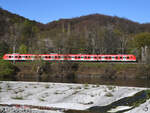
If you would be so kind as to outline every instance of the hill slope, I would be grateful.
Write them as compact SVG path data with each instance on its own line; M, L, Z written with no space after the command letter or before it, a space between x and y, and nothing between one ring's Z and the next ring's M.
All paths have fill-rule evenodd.
M150 31L150 24L140 24L136 22L131 21L127 19L109 16L98 14L83 16L71 19L59 19L61 20L51 22L47 24L42 24L35 21L30 21L30 20L7 11L0 8L0 39L1 49L3 49L6 45L8 46L7 51L2 50L4 53L9 52L13 52L13 51L21 53L23 52L30 53L47 53L51 52L64 53L88 53L92 54L99 53L107 54L122 53L128 53L132 52L132 41L134 35L141 32Z

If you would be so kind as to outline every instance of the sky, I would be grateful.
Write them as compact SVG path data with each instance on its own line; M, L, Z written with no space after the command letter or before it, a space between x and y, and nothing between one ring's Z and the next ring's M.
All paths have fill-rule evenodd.
M150 21L150 0L0 0L0 7L11 12L27 18L31 20L34 20L42 23L46 23L50 22L64 18L71 18L83 16L96 13L113 16L116 16L129 19L136 22L143 23L149 23Z

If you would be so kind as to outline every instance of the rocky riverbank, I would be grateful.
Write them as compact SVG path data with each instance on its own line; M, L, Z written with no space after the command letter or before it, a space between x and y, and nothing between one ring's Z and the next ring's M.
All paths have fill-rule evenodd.
M128 87L124 87L108 85L104 85L84 84L72 84L62 83L58 83L30 82L15 82L1 81L0 84L0 105L7 105L5 106L0 106L0 110L9 110L10 109L16 111L20 110L24 113L28 113L29 112L24 112L21 110L30 111L37 111L37 113L41 113L40 109L41 110L48 110L47 112L45 111L45 113L59 113L63 112L70 113L95 113L95 112L99 113L104 110L106 112L112 112L116 111L117 112L121 111L131 112L136 111L136 113L143 113L142 110L147 108L149 109L150 107L148 103L150 103L149 99L150 97L150 91L148 88ZM8 108L4 109L4 107Z

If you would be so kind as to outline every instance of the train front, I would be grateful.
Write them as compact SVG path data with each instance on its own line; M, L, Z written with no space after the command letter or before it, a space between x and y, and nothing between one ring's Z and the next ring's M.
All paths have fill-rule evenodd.
M7 58L8 54L4 54L3 59L4 60L9 60L9 59L8 56Z

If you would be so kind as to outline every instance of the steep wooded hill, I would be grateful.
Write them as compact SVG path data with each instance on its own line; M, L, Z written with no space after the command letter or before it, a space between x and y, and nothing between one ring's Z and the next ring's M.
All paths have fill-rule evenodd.
M30 21L30 20L15 14L13 14L3 9L0 9L0 43L1 53L15 52L24 53L48 53L52 52L59 53L84 53L95 54L99 53L108 54L112 54L129 53L138 54L135 50L134 44L133 40L135 35L142 32L150 32L150 24L140 24L124 18L120 18L115 16L110 16L99 14L95 14L69 19L62 19L45 24L40 23L35 21Z

